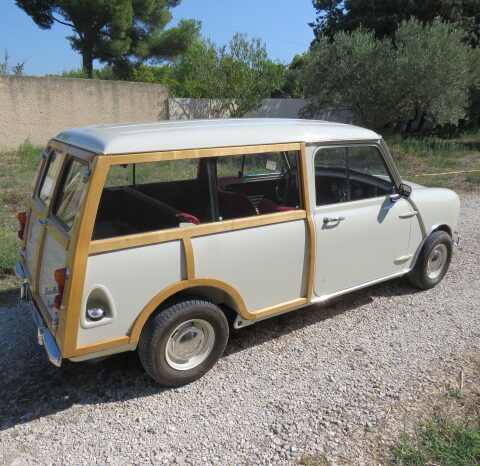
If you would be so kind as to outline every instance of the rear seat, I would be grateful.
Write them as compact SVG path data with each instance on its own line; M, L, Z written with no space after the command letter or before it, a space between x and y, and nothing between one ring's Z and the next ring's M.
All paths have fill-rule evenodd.
M198 218L190 214L181 212L157 199L151 197L141 192L136 189L129 186L123 186L122 190L132 196L137 198L144 202L149 204L166 212L175 215L179 220L179 222L184 222L191 223L196 225L201 223Z

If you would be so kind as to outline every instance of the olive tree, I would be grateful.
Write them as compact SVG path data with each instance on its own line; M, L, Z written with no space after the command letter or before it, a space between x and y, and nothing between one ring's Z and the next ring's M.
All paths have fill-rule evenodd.
M321 109L331 106L348 108L352 113L356 122L372 128L389 131L408 128L410 122L420 116L430 115L440 123L455 122L464 116L469 86L479 81L479 53L461 40L465 34L454 26L437 19L425 27L415 18L400 24L393 39L377 39L373 32L360 28L350 33L342 32L335 34L333 42L323 37L312 46L302 71L302 81L312 99L305 111L306 117Z
M190 97L211 99L210 111L212 116L218 116L239 117L259 107L262 99L268 97L283 84L285 70L284 66L269 59L266 50L265 44L259 39L248 40L244 34L235 34L228 46L218 47L210 41L198 41L188 49L186 54L179 57L177 61L172 64L175 83L171 82L173 93L179 97Z

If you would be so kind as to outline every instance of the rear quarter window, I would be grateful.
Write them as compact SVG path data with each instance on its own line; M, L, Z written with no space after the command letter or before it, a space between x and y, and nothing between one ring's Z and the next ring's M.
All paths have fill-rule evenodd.
M85 172L88 168L87 164L76 159L72 159L68 164L57 199L54 210L54 216L65 226L67 230L70 230L77 214L81 198L85 184L84 179Z
M46 169L40 183L38 194L39 199L47 206L50 204L52 197L54 193L54 189L62 166L63 165L64 155L54 150L49 156Z

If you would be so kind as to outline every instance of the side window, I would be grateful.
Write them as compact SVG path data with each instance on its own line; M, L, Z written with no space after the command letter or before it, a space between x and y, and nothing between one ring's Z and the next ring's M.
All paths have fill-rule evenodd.
M58 194L53 213L54 216L60 220L67 230L70 230L77 215L81 197L85 184L83 180L83 176L88 168L87 164L76 159L72 159L69 163L63 180L61 189Z
M387 169L380 151L375 146L354 146L340 147L336 146L319 149L315 156L315 168L316 200L318 206L384 196L394 192L394 185Z
M290 152L273 152L220 157L217 158L217 188L218 210L220 219L225 220L292 210L301 208L299 178L297 168L298 152L292 151Z
M39 186L38 196L41 201L47 206L50 204L53 193L64 159L64 155L58 152L54 151L50 154L44 174Z
M214 218L212 203L212 195L207 171L199 172L199 159L181 160L167 161L111 166L101 198L94 228L93 239L99 239L211 222Z

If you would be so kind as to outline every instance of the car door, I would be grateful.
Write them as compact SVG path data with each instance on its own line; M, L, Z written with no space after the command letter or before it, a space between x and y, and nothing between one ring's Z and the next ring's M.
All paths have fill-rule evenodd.
M316 204L314 215L317 244L317 250L314 291L318 297L336 294L355 287L403 272L409 262L407 254L411 219L411 208L407 201L395 193L393 180L386 165L380 148L375 145L347 145L322 147L316 150L314 157Z

